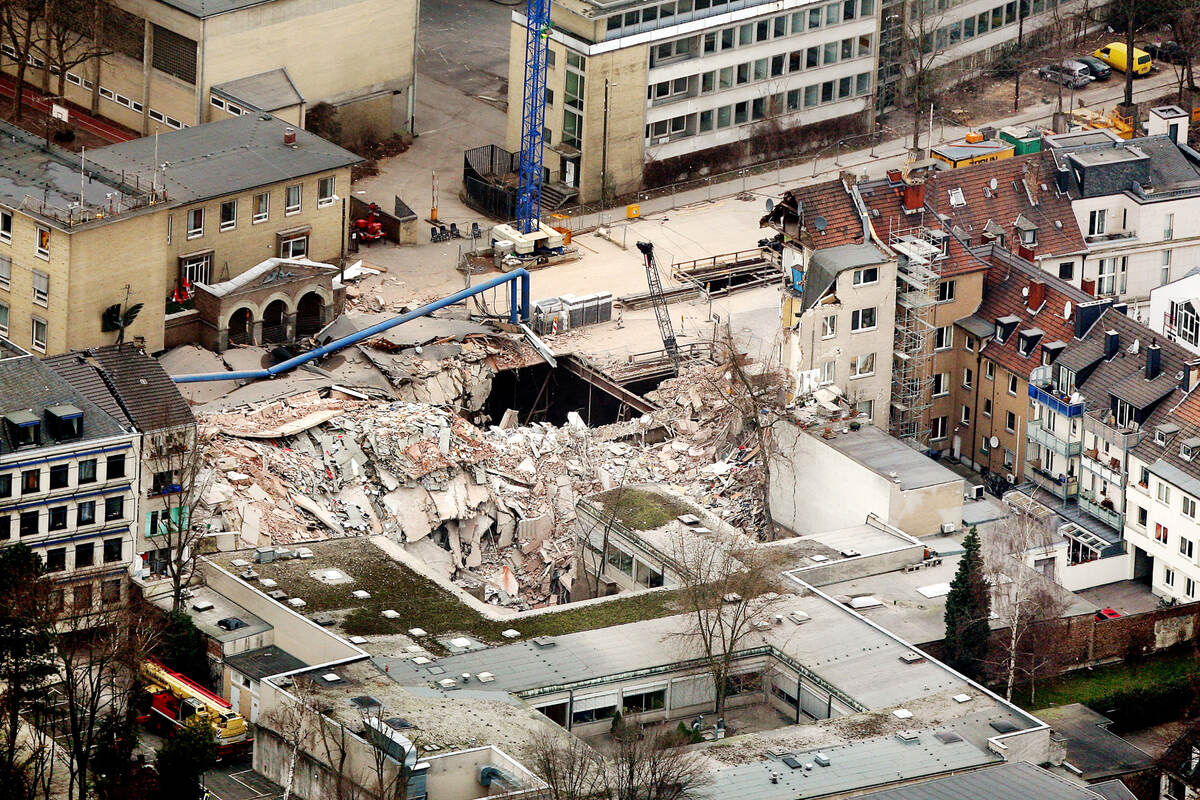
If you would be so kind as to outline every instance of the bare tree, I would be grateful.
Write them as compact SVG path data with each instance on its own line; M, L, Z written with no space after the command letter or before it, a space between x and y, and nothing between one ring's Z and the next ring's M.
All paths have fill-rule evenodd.
M364 784L370 800L406 800L409 784L414 774L413 769L419 761L420 749L418 743L391 731L390 727L383 721L386 716L384 706L373 706L363 717L363 727L365 738L371 747L367 778Z
M528 763L533 772L541 777L547 784L546 800L590 800L601 795L604 785L606 767L603 760L594 749L569 733L565 736L545 729L534 737L528 751Z
M94 0L45 0L43 35L36 45L37 51L48 67L57 68L57 83L56 94L61 98L65 92L66 73L85 63L108 55L113 51L107 45L107 38L104 34L107 17L107 4ZM47 81L51 71L47 68L44 72Z
M1065 609L1065 602L1053 581L1027 564L1025 559L1051 555L1056 541L1053 529L1042 521L1023 513L1018 513L990 532L984 542L985 571L992 588L991 616L999 621L1003 632L994 641L994 653L990 659L1000 682L1005 686L1005 698L1011 701L1018 676L1023 672L1031 678L1044 673L1057 657L1049 648L1055 647L1055 638L1040 635L1043 623L1057 619Z
M1194 93L1197 89L1193 67L1193 62L1200 53L1200 7L1192 0L1165 0L1164 16L1172 31L1173 37L1185 56L1180 63L1173 63L1177 84L1177 102L1183 105L1185 88Z
M37 51L39 44L40 27L45 9L45 0L4 0L0 5L0 26L3 30L4 38L14 52L13 57L16 68L13 104L14 118L19 122L23 117L23 103L27 70L30 58Z
M305 741L310 718L314 712L310 704L313 697L311 680L305 677L296 677L293 682L291 693L295 699L290 701L281 696L275 707L263 717L263 723L284 742L289 751L288 769L284 784L283 800L291 799L297 759Z
M609 800L683 800L695 796L698 790L709 784L709 777L699 755L681 747L686 743L676 731L661 729L643 737L629 735L618 738L608 764L605 798Z
M193 510L204 490L202 448L195 424L184 428L148 433L145 438L143 458L152 472L152 491L163 507L152 514L152 528L150 535L159 548L169 551L164 566L172 588L172 609L177 610L183 605L183 593L197 571L199 548L205 534L204 526L193 519Z
M690 531L677 532L668 545L668 554L680 583L677 598L686 616L687 624L678 635L691 657L700 657L714 683L715 713L721 713L729 690L729 681L737 655L760 625L766 624L774 608L778 587L778 567L768 550L739 535L720 542L713 537L703 537Z
M946 42L938 42L937 31L943 27L944 11L940 10L936 0L909 0L903 7L904 19L899 23L900 57L905 71L904 78L913 101L913 129L912 150L918 150L922 124L926 107L931 101L933 94L934 64L945 48Z

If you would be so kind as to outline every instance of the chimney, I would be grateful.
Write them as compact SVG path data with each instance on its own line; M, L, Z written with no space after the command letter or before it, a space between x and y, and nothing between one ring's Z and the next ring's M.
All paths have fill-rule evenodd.
M1147 380L1152 380L1156 378L1161 371L1161 348L1156 344L1156 340L1152 340L1152 342L1146 349L1146 359L1145 376Z
M1045 301L1045 283L1037 279L1032 279L1028 288L1027 307L1032 310L1039 310Z
M905 183L903 190L903 206L906 213L915 213L922 210L924 206L925 188L923 179L912 179Z
M1116 356L1119 349L1119 333L1115 330L1108 330L1105 334L1105 347L1104 356L1105 360L1109 360Z
M1095 283L1094 279L1081 278L1080 288L1085 293L1094 297L1095 297Z
M291 127L287 127L284 132L283 139L284 144L290 146L294 145L296 141L296 134L295 129Z

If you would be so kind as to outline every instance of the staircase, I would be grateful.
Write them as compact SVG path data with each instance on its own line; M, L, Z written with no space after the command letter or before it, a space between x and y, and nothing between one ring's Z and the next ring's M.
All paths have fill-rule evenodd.
M560 181L544 184L542 188L542 199L541 206L543 212L557 210L578 196L579 190Z

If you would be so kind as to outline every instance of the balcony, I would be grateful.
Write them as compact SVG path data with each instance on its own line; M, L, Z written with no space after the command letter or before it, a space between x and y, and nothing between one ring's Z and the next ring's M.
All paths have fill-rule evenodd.
M1061 499L1068 499L1078 496L1078 479L1074 476L1062 476L1049 473L1041 468L1041 461L1034 459L1027 462L1026 475L1033 483Z
M1113 508L1106 507L1103 499L1097 498L1087 492L1080 492L1078 500L1079 508L1102 522L1118 531L1123 531L1124 515Z
M1082 401L1075 403L1069 402L1069 394L1058 392L1049 387L1045 389L1030 382L1028 393L1030 398L1069 418L1079 417L1083 415L1085 405Z
M1099 476L1105 481L1122 487L1125 482L1121 461L1117 458L1110 455L1102 455L1093 447L1092 449L1083 451L1081 463L1083 468Z
M1032 420L1027 423L1027 436L1029 440L1044 446L1069 459L1079 455L1081 451L1081 442L1068 442L1058 438L1057 435L1044 428L1039 421Z

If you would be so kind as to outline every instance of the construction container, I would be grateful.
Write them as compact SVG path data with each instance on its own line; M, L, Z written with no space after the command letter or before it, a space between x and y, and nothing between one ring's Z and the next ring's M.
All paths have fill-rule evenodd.
M931 148L931 157L948 164L953 168L974 164L1012 158L1015 151L1014 146L1007 142L992 140L985 140L978 143L953 142Z
M589 325L597 324L599 321L599 313L598 296L595 294L590 294L580 298L583 308L583 320L584 324Z
M1007 126L999 130L998 137L1000 141L1013 145L1015 155L1022 155L1039 152L1042 148L1042 140L1039 132L1027 126Z
M612 317L613 297L612 292L601 292L596 295L597 301L598 317L597 321L601 323L611 321Z
M562 295L560 298L563 304L563 311L569 322L569 326L573 328L584 326L586 324L585 317L584 303L581 298L571 295Z
M563 304L560 298L554 297L536 300L533 305L532 314L533 328L535 332L540 335L548 334L552 331L554 318L562 316ZM559 318L559 330L563 330L565 326L565 320Z

